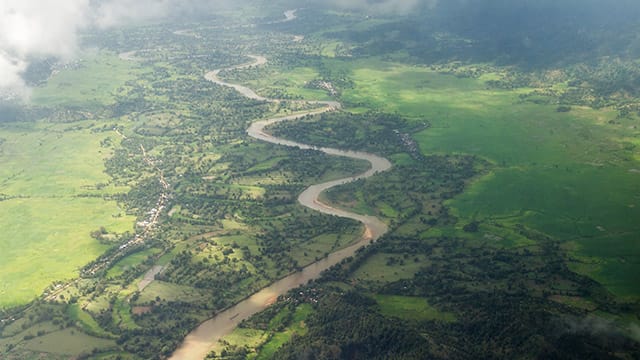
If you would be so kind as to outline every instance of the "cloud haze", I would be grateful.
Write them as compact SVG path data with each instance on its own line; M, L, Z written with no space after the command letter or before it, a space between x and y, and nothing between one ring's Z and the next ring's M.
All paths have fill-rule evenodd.
M62 58L69 58L76 51L78 30L86 27L88 23L87 15L90 3L86 0L63 0L52 2L44 2L36 0L3 0L0 5L0 91L6 92L9 90L21 96L25 95L27 90L19 74L26 69L29 58L36 56L54 56Z
M150 20L178 14L200 14L210 12L222 6L239 2L232 0L60 0L53 1L31 0L0 0L0 98L10 95L16 97L27 98L29 90L21 76L32 59L38 57L50 57L69 59L76 53L78 45L78 34L83 30L91 28L105 28L142 20ZM322 0L336 6L376 13L406 13L421 4L436 2L435 0Z
M68 60L76 53L78 46L78 35L80 31L90 28L105 28L124 24L135 21L157 19L183 10L188 7L195 9L202 9L204 4L211 10L220 1L178 0L59 0L53 1L31 0L1 0L0 5L0 98L9 96L25 98L29 91L21 75L26 69L31 59L35 57L54 57Z
M382 13L403 14L411 12L420 5L434 6L438 0L328 0L333 5L348 9L358 9L373 13Z

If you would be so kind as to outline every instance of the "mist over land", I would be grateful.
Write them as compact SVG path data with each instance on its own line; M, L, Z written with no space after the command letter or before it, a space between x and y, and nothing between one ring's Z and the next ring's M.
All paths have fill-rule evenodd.
M415 20L405 24L406 31L401 34L402 38L423 41L435 31L446 30L474 40L471 51L459 54L461 58L475 56L476 60L544 64L566 61L566 55L576 55L585 60L592 60L599 56L617 55L637 56L640 51L640 40L629 32L638 26L636 19L640 16L640 4L630 0L544 1L454 0L386 0L382 1L360 0L343 1L325 0L297 4L297 6L327 6L383 16L408 15ZM0 4L0 90L25 98L29 92L23 77L32 61L43 58L55 58L63 61L72 59L77 54L79 33L91 29L104 29L133 24L137 22L167 20L184 21L195 16L202 17L233 6L250 6L252 1L154 0L133 1L127 0L66 0L47 4L36 0L8 0Z
M20 97L28 96L28 89L21 76L27 69L32 60L51 57L65 61L71 60L77 55L81 31L113 28L119 26L129 26L136 23L148 21L156 21L171 18L183 20L198 14L212 14L237 2L223 0L215 1L193 0L143 0L139 1L123 0L64 0L53 2L44 2L36 0L6 0L0 6L0 90L13 93Z

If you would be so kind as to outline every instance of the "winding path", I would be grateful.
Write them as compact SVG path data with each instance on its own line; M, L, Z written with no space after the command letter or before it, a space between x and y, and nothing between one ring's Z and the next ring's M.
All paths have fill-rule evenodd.
M365 152L347 151L331 148L313 146L275 137L264 131L266 126L280 122L294 120L306 116L336 110L342 106L337 102L327 101L307 101L312 104L324 105L323 108L293 115L257 121L251 124L247 131L248 135L254 138L279 145L318 150L330 155L340 156L369 161L372 167L362 174L310 186L299 195L298 200L302 205L323 213L353 219L361 222L366 227L363 235L356 243L330 254L325 258L306 266L300 271L290 274L204 322L191 332L170 358L170 360L186 360L203 359L217 342L226 335L232 332L241 321L264 309L273 303L279 295L319 277L322 272L346 258L355 254L358 249L383 235L388 229L386 224L376 217L356 214L345 210L334 208L317 200L320 193L330 188L373 175L391 168L391 163L385 158ZM248 98L262 101L275 102L280 100L264 98L247 87L222 81L218 76L221 70L214 70L205 75L206 79L220 85L233 88ZM238 69L265 64L266 58L259 56L250 56L255 60L251 63L240 65L229 69Z

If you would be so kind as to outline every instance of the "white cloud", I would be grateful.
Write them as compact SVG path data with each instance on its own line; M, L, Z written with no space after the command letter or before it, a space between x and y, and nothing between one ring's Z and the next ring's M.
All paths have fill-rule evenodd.
M5 95L11 95L23 98L27 97L28 93L28 89L20 75L26 68L26 63L18 59L12 57L7 54L0 53L0 96Z
M53 56L64 58L72 56L76 49L78 30L87 26L88 0L60 0L53 2L46 2L35 0L1 0L0 8L0 92L23 96L29 92L20 75L27 67L29 58L35 56Z
M21 95L27 94L28 90L21 76L29 64L29 59L40 56L66 59L70 58L76 53L78 45L78 35L81 30L93 27L102 28L121 25L130 22L161 18L168 15L185 14L198 14L213 11L221 7L236 4L243 0L57 0L53 1L33 0L0 0L0 95L9 92ZM342 7L380 13L407 13L422 3L436 0L323 0Z
M88 0L66 0L51 2L47 2L28 0L3 0L0 6L0 45L2 49L17 56L24 57L30 55L52 54L66 56L71 54L75 51L77 31L86 26L86 15L88 8Z
M69 59L76 53L78 45L78 35L81 30L93 27L103 28L120 25L129 22L159 18L170 14L173 7L179 7L181 0L59 0L53 1L31 0L0 0L0 96L6 93L23 96L29 92L21 76L29 64L29 59L40 56Z

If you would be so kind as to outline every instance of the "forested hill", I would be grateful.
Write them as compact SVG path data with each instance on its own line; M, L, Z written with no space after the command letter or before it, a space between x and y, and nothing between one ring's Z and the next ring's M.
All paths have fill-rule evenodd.
M565 1L543 0L539 1L521 0L452 0L438 2L434 5L424 1L424 7L410 14L407 18L393 25L387 23L362 31L344 31L339 34L357 41L378 39L376 50L380 53L387 53L391 50L407 47L416 55L427 61L459 60L475 62L496 62L502 65L516 65L528 69L560 66L587 61L595 61L604 56L613 56L632 59L640 54L640 27L637 20L640 16L640 2L629 0L608 1L604 0L569 0ZM380 39L378 31L383 31L386 35Z
M432 12L424 11L442 28L474 40L474 55L488 59L495 58L507 62L513 62L530 66L546 66L613 55L634 57L640 54L639 28L637 20L640 16L640 2L629 0L570 0L564 1L542 0L535 1L525 0L453 0L440 2Z
M480 0L451 0L429 5L425 2L424 7L403 17L389 17L379 14L372 16L386 19L378 24L361 29L343 29L326 32L326 36L353 44L353 54L359 56L379 56L385 58L396 52L405 61L421 64L488 64L517 72L517 81L506 86L536 86L548 80L546 72L559 70L553 82L564 82L581 77L586 92L595 94L597 99L586 101L581 94L578 103L596 107L609 106L640 95L640 67L637 60L640 56L640 2L628 0L613 1L597 0L578 1Z

